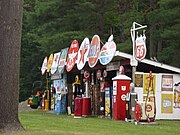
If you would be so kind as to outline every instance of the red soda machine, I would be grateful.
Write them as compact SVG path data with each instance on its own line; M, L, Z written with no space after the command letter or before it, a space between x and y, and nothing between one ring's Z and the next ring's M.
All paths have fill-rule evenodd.
M113 83L113 119L116 120L125 120L126 116L126 96L128 92L129 94L130 90L130 84L131 78L123 74L120 74L118 75L113 78L112 77Z

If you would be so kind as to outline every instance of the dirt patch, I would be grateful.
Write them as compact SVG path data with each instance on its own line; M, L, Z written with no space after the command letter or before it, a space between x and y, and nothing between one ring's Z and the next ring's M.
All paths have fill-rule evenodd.
M27 112L35 109L31 109L29 105L28 107L28 101L27 100L19 103L18 111L21 112Z

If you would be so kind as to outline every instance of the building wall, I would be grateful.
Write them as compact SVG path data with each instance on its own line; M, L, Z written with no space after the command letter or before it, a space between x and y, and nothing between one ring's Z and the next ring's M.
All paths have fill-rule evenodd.
M180 82L180 74L166 74L160 73L158 74L153 74L153 78L154 80L152 86L150 86L150 91L151 89L150 96L151 97L150 99L151 101L155 100L155 104L156 108L156 119L180 119L180 103L178 103L174 104L177 97L177 93L176 95L177 90L174 89L180 89L180 83L178 88L174 85ZM137 72L135 76L136 76L135 92L138 94L138 101L143 102L141 101L145 101L145 96L147 96L146 90L147 90L149 84L149 80L148 79L149 73L147 73ZM179 97L178 102L180 102L180 91L178 94ZM153 97L154 94L155 95L155 99ZM154 93L153 95L153 91L154 89Z

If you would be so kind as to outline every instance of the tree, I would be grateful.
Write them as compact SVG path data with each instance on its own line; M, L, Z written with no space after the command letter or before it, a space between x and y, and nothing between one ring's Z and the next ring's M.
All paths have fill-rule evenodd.
M0 132L11 132L16 131L23 130L23 128L18 118L18 110L19 78L20 53L21 41L22 19L23 5L23 1L21 0L1 0L0 5L0 50L1 66L0 75L1 73L0 80Z

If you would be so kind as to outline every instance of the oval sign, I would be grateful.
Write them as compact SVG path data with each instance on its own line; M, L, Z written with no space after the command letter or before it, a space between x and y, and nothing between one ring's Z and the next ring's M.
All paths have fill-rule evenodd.
M110 62L113 58L115 54L116 50L116 45L114 41L109 39L113 36L111 35L108 40L108 43L107 41L103 47L102 46L101 52L99 58L101 64L103 65L107 65L109 62L110 64Z
M107 71L105 69L103 72L103 77L106 78L107 76Z
M47 70L47 72L49 72L51 68L53 60L53 54L50 54L48 61Z
M47 63L48 61L46 56L43 61L42 67L41 68L41 72L43 76L44 74L47 69Z
M61 50L61 53L58 64L58 69L59 73L62 73L64 69L66 62L67 54L68 52L68 48L65 48Z
M94 35L91 41L90 48L89 52L88 57L89 58L88 63L91 68L93 68L96 64L97 63L100 52L100 39L98 35Z
M90 75L88 71L85 71L84 74L84 78L87 78L85 79L89 78Z
M77 58L77 54L79 49L79 45L77 40L73 40L73 42L71 44L68 54L67 62L66 67L67 72L71 71L75 64Z
M86 37L81 44L80 48L78 52L77 61L77 66L78 70L81 70L84 66L86 62L88 55L90 46L90 42L88 38Z

